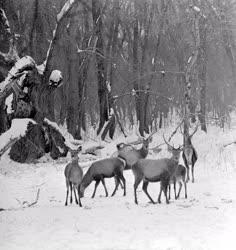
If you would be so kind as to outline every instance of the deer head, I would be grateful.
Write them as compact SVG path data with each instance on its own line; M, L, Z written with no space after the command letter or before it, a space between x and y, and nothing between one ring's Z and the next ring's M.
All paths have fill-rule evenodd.
M167 148L168 150L172 155L172 159L176 161L177 163L179 160L181 151L183 150L183 146L178 146L180 147L176 148L168 143L165 138L164 134L163 133L163 138L165 143L167 144Z

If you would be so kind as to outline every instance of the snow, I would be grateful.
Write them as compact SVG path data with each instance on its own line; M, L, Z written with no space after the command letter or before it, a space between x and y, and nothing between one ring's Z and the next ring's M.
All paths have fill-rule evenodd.
M9 22L6 15L4 10L1 8L0 9L2 13L3 19L4 22L5 20L5 24L7 27L6 31L11 34L11 32Z
M46 64L46 61L45 61L41 64L36 66L39 73L40 74L42 75L44 73Z
M14 110L12 109L13 105L13 93L7 97L5 101L5 104L7 108L7 114L9 114L13 113Z
M200 8L196 6L193 7L193 8L196 12L200 12Z
M51 121L46 118L45 117L44 122L45 122L50 125L58 131L63 135L65 139L65 143L69 148L73 150L73 149L77 149L78 147L82 142L83 141L75 140L72 135L70 135L67 131L67 133L63 131L63 129L59 127L57 123Z
M5 80L0 83L0 92L2 92L5 88L19 72L23 72L23 70L24 68L33 67L31 68L35 67L35 61L30 56L27 56L20 58L11 69L8 74L8 75L5 79Z
M63 77L62 78L62 74L61 71L57 70L53 70L51 73L50 78L49 76L49 80L50 84L57 83L61 81Z
M66 192L64 176L64 169L70 157L56 161L41 159L33 164L21 164L11 161L6 153L0 161L0 208L7 209L0 212L0 249L22 250L33 249L57 249L106 250L110 249L127 250L146 249L165 250L169 249L178 250L200 250L235 249L236 209L236 167L235 143L224 148L224 145L236 140L236 123L232 122L232 127L224 131L216 127L209 127L207 134L198 130L192 139L199 157L195 167L195 183L188 183L188 199L183 199L183 191L179 200L171 200L170 204L166 205L162 196L162 204L153 205L148 203L148 199L142 190L142 184L138 189L138 197L139 205L134 205L133 186L133 174L129 170L124 172L127 183L127 197L122 197L123 192L120 188L114 197L104 197L105 191L100 183L95 199L90 198L94 187L93 183L85 191L85 196L82 200L83 208L74 204L64 207ZM107 157L114 152L116 143L121 141L123 137L118 138L105 146L101 151L101 157ZM172 128L161 130L156 133L150 147L154 146L163 142L162 135L164 131L167 138L176 126ZM151 196L156 200L159 192L159 183L151 183L148 188ZM169 155L164 144L159 154L150 153L149 158L159 158ZM114 179L107 179L106 182L109 194L114 190ZM176 146L182 143L182 136L178 132L173 139L173 144ZM35 206L27 207L26 204L34 202L38 190L40 190L39 200ZM85 174L92 161L87 161L81 163ZM132 135L125 141L133 141L137 138Z
M57 22L61 22L60 21L63 17L65 14L66 13L67 13L73 4L74 4L75 0L67 0L67 1L64 5L61 10L57 15Z
M12 122L11 128L1 135L0 146L0 151L5 147L7 143L16 138L19 138L20 136L24 136L27 130L27 127L30 122L34 124L36 122L30 119L13 119ZM1 161L0 159L0 163L1 165Z

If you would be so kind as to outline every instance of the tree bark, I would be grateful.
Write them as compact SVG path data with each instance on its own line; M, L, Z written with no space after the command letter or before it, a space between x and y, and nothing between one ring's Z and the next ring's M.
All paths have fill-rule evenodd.
M97 134L101 134L100 133L106 121L108 121L109 115L109 92L107 87L106 74L105 63L104 54L103 33L102 11L102 4L100 0L92 0L92 13L94 29L94 32L97 38L96 49L96 55L97 73L98 87L99 109L99 115L100 119L99 123L99 127L97 131Z
M200 88L200 108L199 119L201 126L201 130L207 132L206 121L206 86L207 64L206 41L207 34L206 19L205 17L201 17L199 22L200 42L200 47L198 61L198 76Z
M195 45L194 46L194 50L192 54L188 60L187 65L185 76L185 103L184 122L184 134L189 136L189 124L191 113L191 86L192 88L191 78L193 75L193 71L198 58L200 46L200 38L199 27L200 11L196 10L193 6L192 11L194 16L193 21L193 28L194 40Z

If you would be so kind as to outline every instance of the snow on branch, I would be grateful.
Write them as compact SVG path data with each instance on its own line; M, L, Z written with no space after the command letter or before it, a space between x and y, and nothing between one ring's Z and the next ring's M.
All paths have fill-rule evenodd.
M11 128L4 133L0 136L0 157L21 137L23 137L26 133L29 123L31 123L35 124L35 121L34 121L30 119L13 119L12 122Z
M15 41L15 34L12 34L11 31L10 27L9 22L6 15L4 10L1 7L0 9L0 22L3 23L3 26L6 32L10 38L9 42L10 44L9 50L8 53L6 53L0 52L0 56L2 56L6 62L13 62L18 60L19 58L16 48Z
M72 7L75 2L75 0L68 0L64 5L61 10L58 14L57 17L57 22L60 22L64 15L68 14L67 13Z
M9 35L11 35L11 31L8 19L7 18L5 12L1 7L0 10L0 20L2 23L6 31Z
M195 12L200 13L200 11L201 11L199 7L195 6L193 6L194 11L197 11Z
M9 72L5 80L0 83L0 101L8 95L12 88L14 83L17 81L17 83L20 87L23 80L23 78L19 78L19 77L24 75L26 70L33 69L35 66L35 62L30 56L26 56L22 58L18 60L17 60L15 64Z

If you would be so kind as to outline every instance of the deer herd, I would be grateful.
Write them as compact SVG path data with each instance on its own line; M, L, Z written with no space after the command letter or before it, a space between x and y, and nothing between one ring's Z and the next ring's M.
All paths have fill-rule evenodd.
M92 181L95 181L94 191L91 198L94 198L96 193L97 188L100 182L102 182L105 191L105 195L108 196L108 192L106 186L105 179L114 177L115 183L115 187L111 196L114 196L120 184L123 189L123 195L126 196L126 181L124 177L123 172L131 169L134 176L134 200L136 204L138 204L137 193L137 189L140 183L143 182L142 189L149 199L151 203L155 204L147 189L150 182L160 182L160 189L157 202L161 204L161 198L162 192L164 193L166 202L168 204L171 197L171 185L173 184L174 188L175 200L180 197L182 186L184 186L185 198L187 198L187 183L189 180L190 165L191 166L192 182L194 182L194 166L197 160L197 153L191 141L192 137L197 132L197 126L191 135L183 133L184 141L183 145L176 148L174 146L170 145L163 135L163 138L168 150L171 154L171 158L150 159L146 159L149 151L149 145L152 139L153 133L146 138L142 138L142 146L140 149L136 149L133 145L122 143L116 145L117 149L117 153L110 158L99 160L91 164L85 175L83 175L83 171L79 164L79 159L78 154L82 149L81 145L75 150L71 150L71 162L66 165L64 173L65 175L67 192L65 205L68 205L69 190L70 192L70 203L73 203L73 194L74 192L75 202L81 206L82 206L81 199L84 195L85 189L90 185ZM185 166L179 164L181 152ZM176 183L179 187L178 193L176 193Z

